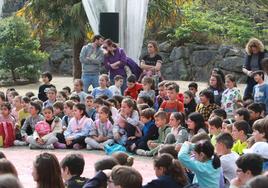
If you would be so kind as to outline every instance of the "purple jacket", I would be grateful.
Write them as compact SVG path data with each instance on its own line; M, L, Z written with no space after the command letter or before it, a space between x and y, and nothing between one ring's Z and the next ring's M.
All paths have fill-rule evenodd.
M124 67L127 63L127 57L123 49L119 48L118 48L114 51L114 55L105 55L104 61L104 65L106 69L110 72L110 79L113 79L116 75L120 75L124 77L126 77L126 73ZM122 62L121 63L118 69L112 69L110 65L108 64L112 64L118 61Z

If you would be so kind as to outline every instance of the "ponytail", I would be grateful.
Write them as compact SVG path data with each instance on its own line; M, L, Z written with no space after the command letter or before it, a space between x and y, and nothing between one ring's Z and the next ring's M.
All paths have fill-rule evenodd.
M217 154L214 153L213 157L212 155L212 164L214 168L215 169L219 168L221 166L221 162L220 159Z

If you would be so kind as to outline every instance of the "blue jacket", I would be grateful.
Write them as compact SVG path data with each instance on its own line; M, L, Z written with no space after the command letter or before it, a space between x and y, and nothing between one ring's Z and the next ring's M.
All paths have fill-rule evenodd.
M157 179L153 180L146 185L143 186L143 188L181 188L185 187L179 184L170 176L162 176Z

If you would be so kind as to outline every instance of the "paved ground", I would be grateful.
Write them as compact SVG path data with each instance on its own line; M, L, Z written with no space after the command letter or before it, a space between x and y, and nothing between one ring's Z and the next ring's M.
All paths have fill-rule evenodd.
M94 163L99 160L107 157L104 152L100 151L89 151L83 150L79 151L67 150L55 150L51 151L43 150L31 150L25 147L12 147L5 149L1 148L0 151L3 151L7 157L15 166L19 174L19 178L24 186L26 188L31 188L36 187L31 174L32 172L32 167L35 156L43 152L49 152L53 153L58 157L59 161L67 154L74 152L82 153L85 159L86 164L85 169L83 175L85 177L92 177L94 174ZM145 183L155 178L153 167L152 158L147 158L136 156L134 156L135 160L133 165L142 175L144 179L143 183Z

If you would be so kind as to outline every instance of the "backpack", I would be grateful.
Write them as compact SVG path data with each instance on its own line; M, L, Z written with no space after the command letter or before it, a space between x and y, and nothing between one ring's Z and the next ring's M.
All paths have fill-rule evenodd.
M119 144L114 144L110 145L108 144L104 146L105 153L108 155L112 155L114 153L119 151L124 152L126 152L126 148L123 146Z
M5 148L8 147L12 146L15 139L15 133L12 123L6 122L1 122L0 125L0 146L5 147Z

